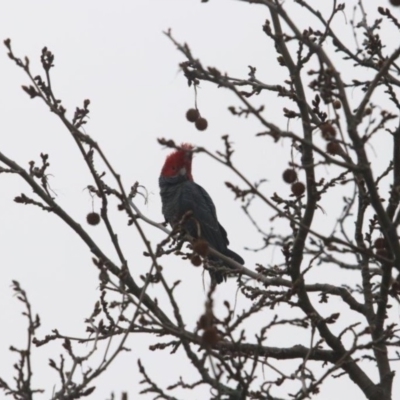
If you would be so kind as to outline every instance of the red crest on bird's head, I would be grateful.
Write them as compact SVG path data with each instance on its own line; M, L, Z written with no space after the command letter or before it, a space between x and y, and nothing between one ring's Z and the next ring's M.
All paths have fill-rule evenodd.
M191 168L193 149L193 145L187 143L183 143L180 148L169 155L167 157L161 172L161 176L166 177L171 177L185 174L189 180L194 181L191 172Z

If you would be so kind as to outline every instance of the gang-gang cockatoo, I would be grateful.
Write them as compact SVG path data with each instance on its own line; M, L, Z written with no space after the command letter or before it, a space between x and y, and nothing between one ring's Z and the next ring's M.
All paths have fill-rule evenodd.
M193 181L192 172L192 155L193 146L188 144L182 144L180 148L169 155L166 159L159 178L160 193L162 201L162 212L166 220L172 227L176 226L185 214L190 211L191 215L184 220L183 227L188 234L196 239L203 239L213 248L224 255L231 258L241 264L245 264L243 258L228 248L229 241L225 230L218 221L215 206L211 198L204 188ZM220 284L224 279L224 274L220 271L210 270L211 279ZM224 264L218 257L209 255L209 259L222 265Z

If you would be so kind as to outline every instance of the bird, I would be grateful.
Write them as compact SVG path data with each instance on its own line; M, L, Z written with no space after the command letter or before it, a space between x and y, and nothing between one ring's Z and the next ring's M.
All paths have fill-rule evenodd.
M167 156L161 171L159 179L160 194L162 202L162 212L165 219L172 227L176 227L183 218L182 224L184 229L192 238L205 240L209 246L228 257L243 265L244 261L242 257L228 248L229 242L226 231L219 222L217 217L216 208L210 196L204 188L193 181L192 168L193 145L184 142L179 148ZM227 276L220 270L209 270L211 280L219 284L225 280ZM216 256L209 256L210 260L227 267L221 259Z

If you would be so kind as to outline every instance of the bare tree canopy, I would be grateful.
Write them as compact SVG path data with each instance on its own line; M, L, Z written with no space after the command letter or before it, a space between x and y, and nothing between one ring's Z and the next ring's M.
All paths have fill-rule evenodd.
M249 146L237 146L230 135L223 133L219 149L179 143L173 135L161 131L158 140L161 149L188 151L230 171L233 178L224 184L249 223L234 240L242 246L234 251L257 261L241 263L241 257L228 249L228 235L216 219L214 203L201 191L219 235L220 253L199 232L206 215L187 210L170 227L161 217L148 215L143 205L147 198L146 182L129 182L122 176L102 145L84 129L89 120L91 100L85 100L71 114L55 89L55 54L45 46L40 55L40 71L37 63L16 53L10 39L3 40L8 57L25 75L23 91L55 116L76 147L90 175L85 192L100 206L87 214L86 225L65 208L50 184L52 154L31 155L37 161L18 160L0 150L0 176L24 181L24 192L15 194L14 202L60 219L86 247L98 277L98 298L85 322L86 334L76 338L57 329L43 334L41 323L22 281L11 284L28 323L26 347L12 343L11 351L19 358L14 367L14 381L0 377L0 389L11 398L28 400L44 395L53 400L88 398L110 398L108 394L95 392L98 380L106 379L111 365L118 364L121 355L135 349L146 338L147 353L159 352L167 356L172 369L176 369L176 380L162 386L158 377L148 372L148 360L132 354L131 361L141 376L139 392L148 399L257 399L280 400L318 398L328 381L349 382L358 388L359 399L380 400L394 399L399 350L400 241L397 233L400 222L400 65L400 26L398 1L377 8L374 14L367 14L360 0L353 9L333 0L328 16L320 11L317 0L245 0L268 16L260 30L260 42L248 44L261 53L267 42L275 51L267 62L281 65L282 74L276 77L249 64L247 76L234 76L216 66L209 66L196 56L196 49L168 29L163 33L182 58L179 77L194 96L185 118L200 132L208 131L210 121L202 111L201 94L212 86L231 95L232 105L226 104L232 118L242 122L246 118L258 121L258 132L245 131ZM198 279L206 282L201 314L193 316L183 311L182 287L192 283L166 272L177 262L196 271ZM33 360L39 347L61 345L49 362L49 387L36 386ZM251 164L254 149L261 148L265 157L260 176L250 177L236 155L245 154ZM131 259L117 221L121 220L136 232L134 244L145 248L142 257ZM224 300L222 306L215 306L224 291L223 276L235 284L234 302ZM286 168L282 170L269 162L270 154L278 151L285 155ZM305 29L295 10L305 11L313 22ZM89 228L106 230L106 241L98 240ZM279 116L270 111L273 102L285 104ZM248 243L248 230L257 233L258 243ZM186 368L194 368L193 380L184 378ZM204 268L220 285L200 272ZM224 206L214 199L217 211ZM345 19L347 33L340 31ZM141 168L135 159L131 168ZM397 37L390 43L388 33Z

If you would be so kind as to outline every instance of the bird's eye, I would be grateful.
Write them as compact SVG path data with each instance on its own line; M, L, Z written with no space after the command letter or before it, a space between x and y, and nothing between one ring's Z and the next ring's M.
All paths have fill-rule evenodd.
M174 170L176 170L176 167L174 166L172 166L172 170L176 171Z

